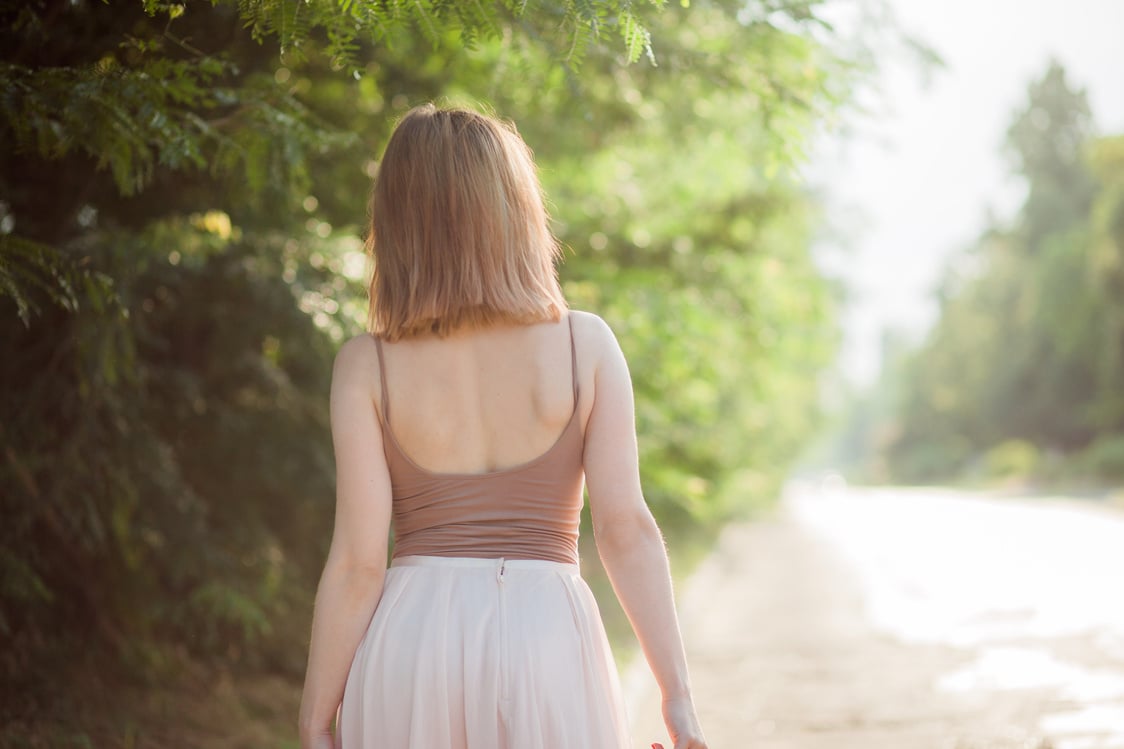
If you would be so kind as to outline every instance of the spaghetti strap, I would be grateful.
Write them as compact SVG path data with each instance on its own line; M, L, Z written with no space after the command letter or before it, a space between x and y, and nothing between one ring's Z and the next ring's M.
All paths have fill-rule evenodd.
M576 356L576 351L573 333L573 324L572 326L573 312L567 314L570 334L571 362L571 369L572 389L574 406L575 410L577 409L578 397L578 386Z
M381 395L381 413L382 419L385 425L389 426L389 404L388 389L385 365L383 359L383 350L381 338L377 335L373 335L376 345L380 377Z

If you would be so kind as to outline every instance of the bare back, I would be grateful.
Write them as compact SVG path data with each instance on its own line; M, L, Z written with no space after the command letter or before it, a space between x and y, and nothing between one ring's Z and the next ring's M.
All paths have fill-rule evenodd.
M467 331L443 338L415 339L383 344L388 404L389 428L404 454L425 471L441 474L484 474L511 469L537 459L552 448L575 414L574 387L571 371L570 322L565 316L560 322Z

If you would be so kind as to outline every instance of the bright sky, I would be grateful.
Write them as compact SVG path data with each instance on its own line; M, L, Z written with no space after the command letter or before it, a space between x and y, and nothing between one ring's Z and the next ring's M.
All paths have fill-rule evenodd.
M882 330L889 327L921 337L936 317L932 292L949 257L979 235L990 212L1008 218L1021 203L1022 187L1008 176L1008 163L1000 149L1013 113L1024 105L1028 83L1042 76L1052 56L1065 67L1070 83L1086 89L1099 133L1124 133L1124 0L885 0L903 29L924 40L941 55L947 66L933 71L929 82L905 61L884 63L878 84L883 94L876 114L853 124L854 132L825 141L808 177L827 193L831 222L844 237L826 239L816 251L824 267L848 286L852 299L844 315L845 342L839 365L850 381L869 383L878 374Z

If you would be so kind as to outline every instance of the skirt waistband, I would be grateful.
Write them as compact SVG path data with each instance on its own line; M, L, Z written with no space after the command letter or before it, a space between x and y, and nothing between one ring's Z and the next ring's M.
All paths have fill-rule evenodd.
M503 557L493 558L449 557L422 555L408 555L393 558L390 567L414 566L419 567L458 567L504 569L534 569L551 570L573 574L580 574L580 568L578 564L539 559L510 559Z

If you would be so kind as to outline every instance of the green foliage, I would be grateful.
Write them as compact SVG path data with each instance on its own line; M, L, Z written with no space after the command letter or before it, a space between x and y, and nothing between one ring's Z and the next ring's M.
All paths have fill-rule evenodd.
M1124 280L1121 274L1124 215L1120 138L1094 138L1084 93L1071 88L1061 68L1055 64L1029 88L1028 102L1008 130L1008 145L1017 169L1028 181L1027 201L1013 226L991 228L949 274L942 290L942 316L925 345L911 356L902 370L896 439L886 447L893 474L899 480L940 480L959 474L972 464L971 456L984 454L984 470L994 475L1049 474L1058 460L1039 460L1034 454L1073 456L1103 442L1110 446L1124 430L1120 385L1124 380ZM1114 479L1111 448L1106 459L1083 462L1093 478Z
M568 48L564 58L568 63L579 64L586 50L607 31L619 29L625 43L628 61L635 62L643 54L652 55L649 35L638 13L662 6L662 0L633 0L542 2L531 0L475 0L451 3L440 0L418 0L377 3L354 0L308 0L299 4L282 0L239 0L238 9L243 22L256 40L276 39L287 62L306 60L306 47L320 47L313 53L326 55L336 69L358 70L361 44L393 44L407 34L417 34L437 48L451 31L458 35L460 46L470 49L520 29L534 28L536 38L557 51ZM319 45L313 31L320 31L327 42ZM157 13L157 3L147 0L148 11ZM564 32L559 38L553 28Z
M112 280L107 275L90 269L80 260L76 260L46 245L6 234L0 234L0 297L8 297L15 305L17 314L26 327L33 317L43 314L43 304L52 304L71 312L78 312L80 302L90 307L92 311L99 314L120 302L114 291Z
M0 370L3 388L22 397L3 401L6 450L4 508L16 520L1 531L5 548L23 550L24 559L5 560L4 580L53 601L53 606L4 606L3 618L19 635L49 626L53 620L91 620L118 648L159 631L176 632L198 652L227 652L257 642L267 619L283 615L285 602L278 599L279 576L297 576L290 583L310 583L329 522L315 509L330 492L330 448L321 400L328 373L308 365L305 356L331 357L331 344L296 305L291 287L266 268L274 261L262 250L234 246L221 253L189 255L174 266L166 260L139 268L99 257L100 266L118 280L129 314L49 312L39 316L27 330L12 317L5 325L5 339L14 343ZM112 242L126 264L161 230ZM288 509L282 517L272 511L277 505Z
M1084 91L1071 88L1060 65L1053 63L1041 80L1032 82L1028 90L1028 106L1013 122L1007 133L1007 143L1018 173L1026 178L1029 190L1020 221L1027 252L1036 252L1040 240L1073 222L1075 218L1087 215L1094 185L1081 155L1091 135L1092 119Z
M270 633L269 618L258 597L244 593L220 581L212 580L203 583L192 591L186 602L187 611L183 617L202 621L206 628L203 635L206 647L221 651L224 647L237 642L255 643L261 636Z
M1124 481L1124 435L1120 434L1104 435L1095 440L1077 456L1076 462L1082 475L1098 477L1112 481L1119 482Z
M988 450L984 457L984 470L987 477L1001 479L1014 478L1025 479L1035 474L1041 462L1041 457L1038 449L1032 444L1024 440L1008 440Z
M305 172L306 151L338 148L351 142L351 137L324 129L308 111L272 80L261 76L247 77L237 88L221 85L220 79L233 73L232 65L210 57L185 61L149 57L148 49L139 63L125 68L112 54L87 67L34 69L10 64L0 65L0 85L6 93L0 102L5 134L16 151L33 152L46 159L60 159L75 150L95 160L98 169L109 168L119 191L127 197L149 185L157 167L171 171L209 170L212 175L235 175L246 180L256 195L269 183L301 188Z

